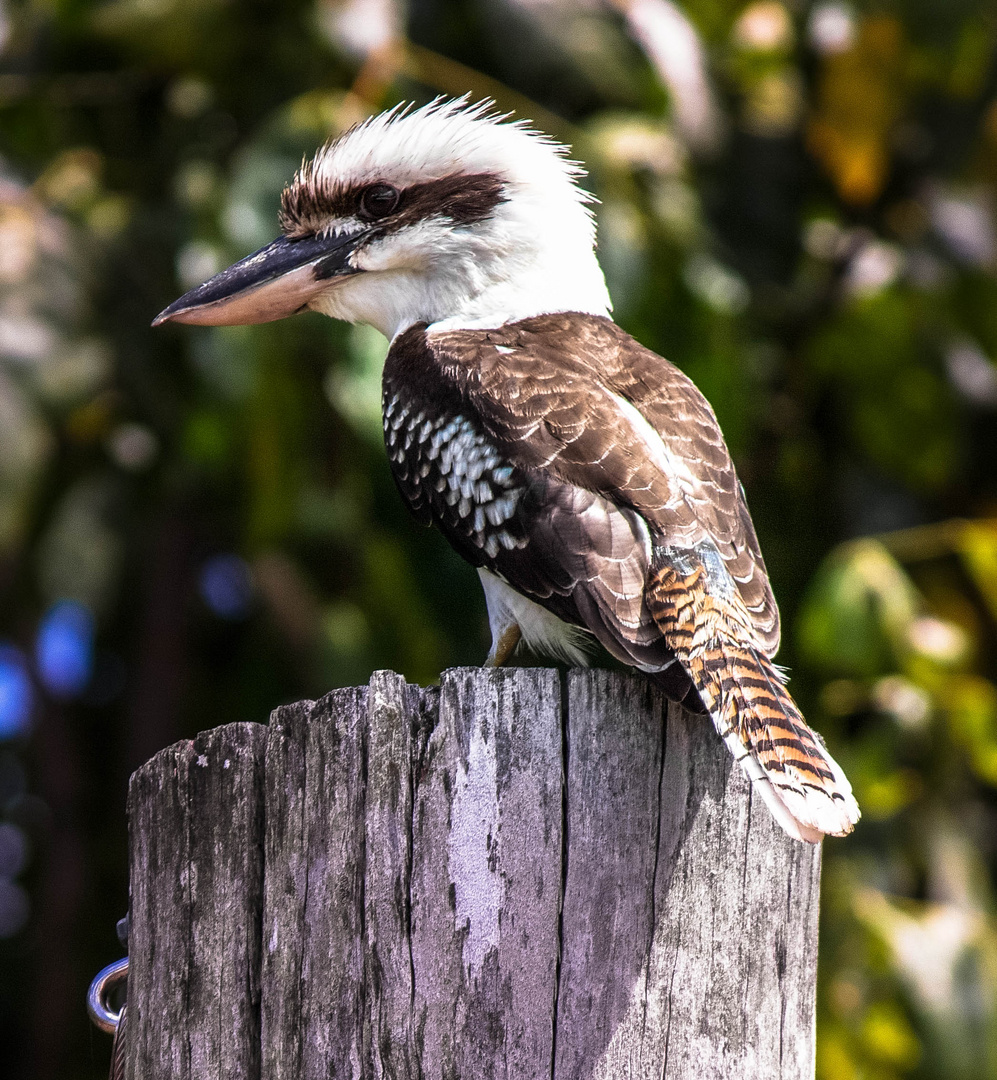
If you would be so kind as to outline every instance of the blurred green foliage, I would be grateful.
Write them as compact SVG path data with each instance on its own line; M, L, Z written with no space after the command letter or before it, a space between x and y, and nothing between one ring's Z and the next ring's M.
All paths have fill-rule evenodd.
M149 319L181 291L273 237L280 190L303 156L362 116L403 99L422 102L439 93L489 96L573 145L599 198L600 252L621 324L690 373L714 404L744 481L788 629L782 653L800 702L854 782L865 815L853 838L825 844L818 1052L820 1080L997 1077L997 242L997 15L987 1L621 0L106 0L0 1L0 722L0 969L0 1072L42 1080L104 1074L109 1046L88 1031L81 1003L89 976L118 953L112 926L127 905L123 807L127 774L164 744L227 720L262 720L275 704L366 680L373 667L392 667L425 684L447 665L481 662L488 638L476 577L439 538L412 525L394 492L381 447L378 380L386 344L375 332L305 315L271 327L149 330Z

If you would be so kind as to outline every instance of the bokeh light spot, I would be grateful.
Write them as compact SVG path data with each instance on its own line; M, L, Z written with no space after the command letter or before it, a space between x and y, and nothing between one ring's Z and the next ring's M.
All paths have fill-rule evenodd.
M154 433L146 426L136 423L123 423L114 428L107 441L107 448L111 457L119 467L132 472L139 472L147 468L154 462L158 452L158 441Z
M36 647L36 659L39 676L46 689L56 697L68 699L80 695L88 684L93 671L94 621L90 610L76 601L63 601L55 605L44 617L38 631Z
M5 739L14 737L25 733L30 725L33 706L34 693L25 657L21 651L10 645L0 645L0 738Z
M811 44L820 55L833 55L850 49L854 43L855 35L855 17L850 5L832 0L832 2L818 3L811 11L808 27L808 33Z
M250 568L244 560L233 554L221 554L208 559L202 568L200 578L200 593L208 607L219 617L230 620L239 620L248 616L253 592Z

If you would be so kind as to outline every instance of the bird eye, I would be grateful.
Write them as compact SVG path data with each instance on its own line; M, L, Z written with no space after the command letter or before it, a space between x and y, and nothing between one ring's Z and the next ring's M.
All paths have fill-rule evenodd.
M386 216L395 210L400 200L400 192L392 186L384 183L377 183L367 187L360 193L360 215L368 220L375 220Z

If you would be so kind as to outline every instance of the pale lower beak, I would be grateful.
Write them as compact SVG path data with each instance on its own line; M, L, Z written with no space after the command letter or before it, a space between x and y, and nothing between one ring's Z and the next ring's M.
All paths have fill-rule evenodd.
M189 291L162 311L153 321L153 327L169 322L203 325L246 325L278 320L304 309L312 299L327 288L331 278L357 272L349 263L349 257L366 234L361 233L348 236L312 237L293 239L282 237L217 274L205 283Z

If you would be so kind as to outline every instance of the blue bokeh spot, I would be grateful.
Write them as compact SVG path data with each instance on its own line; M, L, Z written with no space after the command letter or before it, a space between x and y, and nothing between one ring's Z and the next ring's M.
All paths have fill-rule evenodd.
M206 604L219 617L230 620L244 619L249 613L253 592L250 568L244 560L233 554L222 554L210 558L202 567L200 578L200 592Z
M94 621L92 613L83 605L73 601L64 601L55 605L44 617L39 628L36 645L36 658L38 673L43 684L52 695L64 699L76 698L86 689L92 675L94 659Z
M34 692L26 659L20 650L10 645L0 645L0 739L8 739L26 733L30 725L34 701Z

